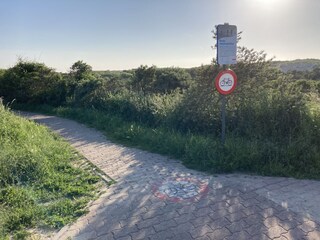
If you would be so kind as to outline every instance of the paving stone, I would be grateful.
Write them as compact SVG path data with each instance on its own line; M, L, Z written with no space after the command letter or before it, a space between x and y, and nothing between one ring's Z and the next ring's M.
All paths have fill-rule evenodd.
M245 200L251 199L254 198L255 198L259 195L255 192L247 192L249 193L242 194L241 197L242 198Z
M238 222L237 222L229 224L230 225L226 225L226 228L232 233L240 232L245 229L249 227L249 225L243 220Z
M247 217L243 212L235 212L237 213L232 213L225 216L230 222L236 222Z
M140 222L142 221L141 216L135 216L131 217L127 219L119 221L119 223L122 228L125 227L130 227L134 226Z
M207 233L207 237L208 235L211 239L215 240L216 239L223 239L229 236L231 236L231 235L230 231L226 228L220 228L222 229L217 229L212 232Z
M248 225L263 224L264 220L263 218L260 214L256 213L251 215L250 215L244 218L244 220Z
M211 238L207 236L203 236L196 238L196 240L211 240Z
M285 211L281 211L283 212L278 213L280 212L276 212L275 215L278 218L283 221L291 221L295 220L295 218L294 214L290 213L292 212Z
M207 223L207 226L208 224L211 228L212 229L214 230L223 228L230 225L231 223L225 218L221 218L219 219L218 219L212 222Z
M160 215L163 215L164 213L164 212L157 210L150 210L145 213L141 214L143 220L144 218L144 220L156 217Z
M188 222L186 223L184 223L174 227L172 229L176 234L186 232L188 232L196 228L190 223Z
M230 213L225 209L221 210L218 210L210 213L209 216L214 220L218 219L223 218L228 215L230 215Z
M296 221L282 221L279 223L281 226L281 227L288 231L291 229L293 229L300 225L300 223Z
M316 226L316 223L312 221L307 221L297 227L306 233L310 232L315 230Z
M154 227L157 232L165 230L169 228L171 228L177 226L177 224L173 219L171 220L162 222L158 224L154 225Z
M251 199L247 199L246 201L242 202L243 206L246 207L258 205L260 203L257 199L253 198L249 198Z
M83 232L77 235L74 239L77 240L87 240L94 239L98 236L97 235L95 231L91 231L87 232Z
M276 226L281 226L281 220L280 220L276 217L269 217L265 219L264 218L263 223L264 225L269 228Z
M259 214L265 218L267 218L273 216L275 214L275 210L272 208L268 208L264 209L265 210L259 212Z
M159 220L155 217L156 218L152 218L150 219L144 220L138 223L137 225L139 229L147 228L154 225L159 223Z
M171 230L164 230L166 231L157 232L156 234L149 236L149 239L152 240L168 240L175 239L175 235L173 231Z
M211 232L213 232L213 230L207 225L202 225L204 226L200 226L190 231L191 236L194 238L202 237L202 236L206 235Z
M102 235L94 239L97 240L114 240L114 238L112 233L107 234L103 235Z
M213 220L208 216L203 216L205 217L200 217L193 219L190 221L191 223L194 227L198 227L208 223L213 222Z
M203 207L205 208L201 208L194 212L193 212L196 217L206 216L210 214L212 212L213 212L211 208L209 207Z
M122 236L124 237L115 238L115 240L134 240L130 237L132 236Z
M240 203L236 204L233 204L229 206L226 208L229 213L235 213L248 209L245 207Z
M281 237L274 238L274 240L289 240L284 236L279 236Z
M139 229L135 226L132 227L124 228L116 230L113 230L112 232L114 236L115 239L117 239L121 237L129 236L131 234L139 231Z
M137 232L132 233L130 234L132 238L133 239L135 240L146 239L150 236L156 233L153 227L148 227L150 228L145 228L140 230Z
M236 197L233 197L225 199L226 203L230 205L237 204L241 204L248 200L241 199L243 198L240 196Z
M255 205L253 206L251 206L243 209L242 212L246 214L248 216L253 215L257 213L260 213L262 210L258 207Z
M236 232L231 235L226 237L225 240L247 240L251 238L251 237L247 232L243 231L238 231L240 232Z
M307 235L307 239L310 240L319 240L320 238L320 231L314 230L316 231L309 232Z
M209 205L210 208L214 211L227 209L230 205L225 201L221 201L221 202L214 203Z
M301 230L297 228L293 229L292 229L287 232L281 235L283 236L290 240L293 239L293 240L297 239L299 240L303 240L307 239L306 233Z
M186 213L188 214L183 214L178 217L174 218L175 221L179 224L188 222L196 218L193 214L194 213Z
M252 236L249 236L251 237L247 240L271 240L268 236L263 233L260 234ZM297 238L296 240L298 240Z
M273 239L274 238L278 238L282 235L287 232L287 231L280 226L274 226L270 228L269 228L266 234L269 238Z
M185 206L177 210L178 213L182 215L183 214L193 213L196 208L194 205L188 205L190 206Z
M176 233L173 238L175 240L193 240L193 239L189 233L187 232L178 232L180 233Z
M251 237L252 236L261 235L267 233L268 231L268 229L265 225L257 223L258 224L251 225L251 226L246 228L245 231L249 233Z

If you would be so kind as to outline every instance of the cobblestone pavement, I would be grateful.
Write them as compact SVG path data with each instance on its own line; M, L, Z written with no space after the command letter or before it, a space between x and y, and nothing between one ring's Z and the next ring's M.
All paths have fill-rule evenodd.
M263 177L237 174L225 175L208 175L204 173L188 169L176 160L136 149L124 147L110 142L99 132L72 121L56 117L23 113L24 116L46 125L67 139L75 148L117 182L106 190L104 194L89 207L90 212L72 225L65 227L55 235L52 239L73 239L82 240L97 239L101 240L152 239L198 240L221 239L232 240L263 239L320 239L320 181L298 180L287 178Z

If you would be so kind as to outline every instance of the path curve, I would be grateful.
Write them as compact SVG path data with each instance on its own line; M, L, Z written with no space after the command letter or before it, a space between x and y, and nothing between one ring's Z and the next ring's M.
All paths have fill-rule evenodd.
M98 199L91 204L89 213L73 224L65 227L58 232L52 239L68 239L87 240L94 239L105 240L172 239L176 240L225 239L245 240L252 239L311 239L320 240L320 181L296 180L291 178L265 177L234 174L212 176L198 171L187 169L179 161L155 154L132 148L124 147L111 142L101 133L76 122L58 117L32 113L19 112L22 116L47 126L65 138L90 161L97 166L118 183L113 185Z

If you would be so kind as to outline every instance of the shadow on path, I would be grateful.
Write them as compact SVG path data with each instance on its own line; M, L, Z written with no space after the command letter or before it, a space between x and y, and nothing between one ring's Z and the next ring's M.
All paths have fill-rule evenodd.
M26 117L46 125L65 138L80 152L109 176L118 182L108 188L106 192L90 206L90 212L72 225L64 227L53 239L101 239L111 240L126 239L175 239L179 240L198 239L246 239L320 239L320 215L317 202L320 196L320 183L316 181L298 180L282 178L255 177L243 175L220 175L214 176L185 168L179 161L133 148L128 148L111 143L99 132L72 121L60 118L28 113L21 113ZM306 196L296 196L295 191Z

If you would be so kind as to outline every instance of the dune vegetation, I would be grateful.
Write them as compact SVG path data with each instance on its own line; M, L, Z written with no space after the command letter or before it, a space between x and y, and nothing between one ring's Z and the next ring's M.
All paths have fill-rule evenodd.
M320 178L320 77L317 65L313 70L304 72L282 72L274 66L265 53L246 48L241 46L238 50L238 63L232 67L238 77L238 85L235 91L227 96L226 115L227 136L225 144L221 144L221 97L214 87L214 78L222 68L214 61L209 65L188 69L174 68L158 68L154 66L141 66L136 69L121 71L104 71L94 72L89 64L79 61L74 63L68 73L59 73L41 63L20 60L15 66L3 71L0 77L0 94L8 103L14 101L12 107L45 112L74 119L88 124L105 132L108 137L125 144L172 156L183 161L186 165L193 168L216 173L227 172L241 172L266 175L288 176L302 178Z

